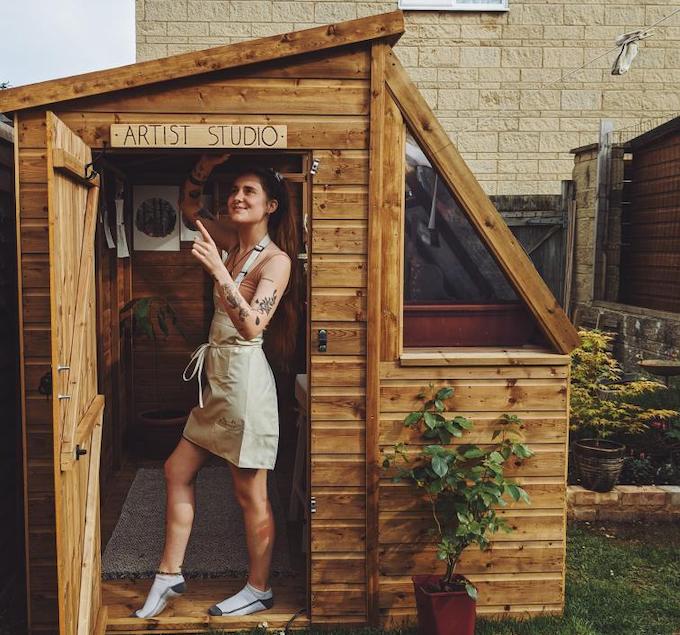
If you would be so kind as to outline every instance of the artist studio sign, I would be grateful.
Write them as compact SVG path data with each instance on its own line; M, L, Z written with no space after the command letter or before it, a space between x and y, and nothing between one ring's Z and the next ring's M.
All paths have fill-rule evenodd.
M255 148L287 148L287 125L223 124L135 123L133 124L111 124L111 147L138 148Z

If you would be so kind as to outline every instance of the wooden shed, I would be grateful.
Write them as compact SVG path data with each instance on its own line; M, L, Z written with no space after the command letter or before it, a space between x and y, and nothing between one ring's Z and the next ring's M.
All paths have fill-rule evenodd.
M401 11L2 91L0 111L13 115L16 134L16 177L27 587L31 633L198 632L208 628L246 628L265 620L272 626L284 626L299 608L307 609L293 624L389 624L415 616L409 574L441 566L427 537L428 513L404 486L394 484L381 472L380 450L405 435L400 421L417 403L416 394L431 381L456 388L450 406L475 420L474 441L488 443L493 422L506 411L520 415L535 457L511 470L532 497L532 507L512 506L502 512L516 531L497 536L490 551L466 554L463 570L480 585L480 613L522 615L562 611L564 601L565 515L569 353L577 343L576 332L391 50L404 30ZM100 210L112 206L116 176L127 183L178 183L201 151L218 145L233 148L235 160L256 160L283 172L292 186L304 244L296 273L307 283L297 373L307 374L305 472L312 503L303 575L273 580L278 600L271 612L235 619L209 617L205 609L225 592L225 580L196 580L183 600L152 621L129 617L145 596L148 580L101 580L100 523L111 511L99 503L122 482L118 468L126 463L126 437L140 408L149 407L154 385L164 403L195 402L195 387L182 388L177 380L191 347L205 339L211 311L210 283L191 258L188 244L177 252L133 251L128 259L108 248ZM133 341L119 327L119 310L129 298L149 294L170 296L187 327L189 343L171 334L163 346L161 373L152 376L149 343ZM211 128L239 133L226 143L193 142ZM276 374L282 397L293 395L295 377ZM289 438L281 461L297 448ZM130 200L124 208L129 232ZM213 192L220 198L219 174Z

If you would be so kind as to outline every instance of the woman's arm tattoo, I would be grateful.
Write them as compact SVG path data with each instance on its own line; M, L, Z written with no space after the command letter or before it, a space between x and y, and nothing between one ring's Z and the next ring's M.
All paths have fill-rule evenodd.
M221 284L219 288L222 292L223 297L230 306L239 310L239 318L244 322L248 315L248 308L245 306L234 282L226 282Z

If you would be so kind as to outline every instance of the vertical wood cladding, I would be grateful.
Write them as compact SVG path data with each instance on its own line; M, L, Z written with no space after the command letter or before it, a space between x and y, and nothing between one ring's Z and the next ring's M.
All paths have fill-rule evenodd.
M664 311L680 312L680 131L676 131L648 145L633 149L633 157L627 168L626 178L631 181L624 187L628 196L623 211L620 281L621 280L619 300L626 304Z

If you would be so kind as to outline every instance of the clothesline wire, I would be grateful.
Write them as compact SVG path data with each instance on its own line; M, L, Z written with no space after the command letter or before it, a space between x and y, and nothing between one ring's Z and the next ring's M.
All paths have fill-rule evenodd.
M559 78L547 83L544 83L543 86L548 86L561 81L592 63L604 57L614 51L621 48L617 45L597 57L590 60L579 67L570 71L564 75L560 76ZM660 19L652 25L640 30L648 30L653 28L676 14L680 12L680 8L678 8L666 16Z

